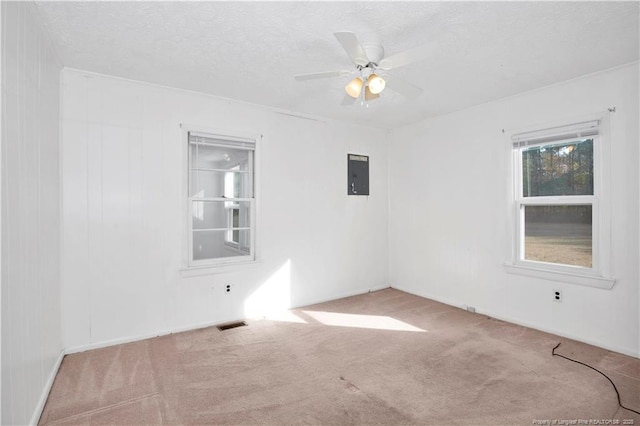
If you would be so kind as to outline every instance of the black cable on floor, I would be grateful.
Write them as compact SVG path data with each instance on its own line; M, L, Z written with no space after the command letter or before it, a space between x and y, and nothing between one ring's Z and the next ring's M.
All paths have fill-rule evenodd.
M627 407L622 404L619 392L616 386L612 380L605 374L599 370L585 363L581 362L560 354L556 354L555 351L562 343L558 343L552 350L552 356L558 356L576 363L580 364L589 368L599 373L607 379L612 385L616 393L619 406L622 408L640 415L640 412L633 409Z

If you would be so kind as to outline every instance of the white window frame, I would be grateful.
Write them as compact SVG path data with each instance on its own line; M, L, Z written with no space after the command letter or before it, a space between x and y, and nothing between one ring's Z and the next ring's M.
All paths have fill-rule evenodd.
M223 267L252 263L256 263L256 255L257 179L257 162L260 136L240 132L220 130L199 126L181 124L182 129L183 177L183 199L186 204L183 223L184 235L183 266L181 270L185 276L195 276L208 273L224 272L228 269ZM192 197L190 193L191 183L191 170L189 150L189 134L195 134L206 137L240 143L253 144L253 148L246 148L254 152L249 161L250 185L251 197L227 199L223 197L219 198L200 198ZM237 204L241 202L248 202L250 206L249 247L249 252L243 251L236 256L197 260L193 259L193 232L192 208L194 200L228 201ZM233 229L229 229L225 232L225 244L240 251L239 245L232 242L228 242L226 237L228 233L232 233ZM232 208L229 212L226 223L233 223Z
M569 125L565 124L533 128L507 134L511 153L511 168L512 196L510 220L511 246L511 259L505 264L508 272L551 280L608 289L612 288L615 281L611 276L610 239L610 172L609 155L610 122L608 114L597 114L581 120L572 121ZM536 261L524 259L524 206L547 206L550 205L592 205L592 268ZM524 197L522 185L522 153L525 148L557 144L584 139L593 139L593 159L594 195L548 196Z

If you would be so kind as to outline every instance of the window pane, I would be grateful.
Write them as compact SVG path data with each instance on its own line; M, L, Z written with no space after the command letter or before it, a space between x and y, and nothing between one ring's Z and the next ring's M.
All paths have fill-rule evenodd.
M593 139L584 139L575 141L558 144L527 148L522 150L522 171L523 193L524 197L566 195L593 195Z
M567 205L565 206L525 206L525 248L524 259L528 260L586 267L592 267L592 205Z
M251 151L240 149L224 147L220 147L191 143L189 147L190 151L190 196L214 198L220 197L235 198L251 198L251 176L249 172Z
M250 230L239 230L239 244L231 243L226 239L226 235L227 231L223 230L215 230L213 231L202 231L193 233L193 260L200 260L240 256L248 255L250 244Z
M230 170L238 165L238 170L245 171L249 171L249 165L248 158L251 151L247 150L225 147L220 147L190 143L191 159L191 167L196 168L215 169Z
M192 201L192 230L213 229L229 229L235 227L250 227L250 202L212 201ZM237 221L234 221L234 213L237 217Z
M217 172L198 169L191 169L191 187L190 196L197 198L215 198L222 197L224 192L224 172Z
M250 174L243 172L231 171L231 172L196 169L191 171L191 196L197 198L252 198L251 187L249 184Z

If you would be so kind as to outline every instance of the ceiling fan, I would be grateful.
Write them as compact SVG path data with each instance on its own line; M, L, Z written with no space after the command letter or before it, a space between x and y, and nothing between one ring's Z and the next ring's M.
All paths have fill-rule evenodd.
M418 47L386 57L382 46L374 44L361 44L353 32L338 32L333 34L345 50L355 65L355 70L329 71L298 75L294 77L297 81L304 81L316 79L336 77L343 77L358 73L345 87L346 94L342 104L346 105L353 104L360 96L363 103L379 98L380 94L386 87L410 99L415 99L422 93L422 89L402 79L381 73L396 68L418 61L426 57L427 51L424 47Z

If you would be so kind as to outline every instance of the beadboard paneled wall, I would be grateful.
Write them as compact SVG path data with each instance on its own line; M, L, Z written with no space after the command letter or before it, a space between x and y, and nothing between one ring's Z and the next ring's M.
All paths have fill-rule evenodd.
M37 420L54 370L62 350L60 312L60 202L59 127L60 71L62 66L43 30L33 3L23 2L2 2L2 268L2 401L1 424L25 424Z

